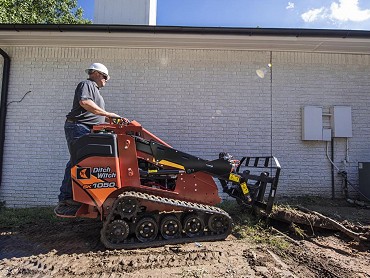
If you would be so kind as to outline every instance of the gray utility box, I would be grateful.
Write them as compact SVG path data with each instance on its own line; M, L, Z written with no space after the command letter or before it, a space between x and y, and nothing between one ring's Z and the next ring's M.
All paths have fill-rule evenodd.
M352 137L352 116L351 107L349 106L334 106L330 108L331 112L331 125L333 132L333 137L342 137L347 138Z
M370 198L370 162L360 162L358 163L359 175L359 189L360 191L364 196L361 196L361 199L364 200L369 200ZM364 198L365 195L366 198Z

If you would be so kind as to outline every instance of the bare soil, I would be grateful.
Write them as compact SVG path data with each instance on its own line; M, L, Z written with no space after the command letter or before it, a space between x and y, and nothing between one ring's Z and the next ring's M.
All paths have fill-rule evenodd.
M213 242L199 242L154 248L131 250L106 250L99 240L101 224L98 220L74 219L54 222L46 221L31 225L27 225L16 228L0 228L0 277L170 277L324 277L370 277L370 244L366 242L356 242L338 231L320 230L310 227L301 227L306 236L302 239L289 223L270 221L269 225L275 228L266 227L260 239L256 230L249 236L240 237L240 225L225 241ZM370 210L352 206L343 201L323 200L312 201L290 200L289 204L299 204L342 222L346 221L354 227L358 227L363 230L370 227ZM237 225L241 214L233 216Z

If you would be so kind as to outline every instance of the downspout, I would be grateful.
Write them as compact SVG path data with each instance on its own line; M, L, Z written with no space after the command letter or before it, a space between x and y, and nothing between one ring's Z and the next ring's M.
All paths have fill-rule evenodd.
M10 71L10 58L8 54L0 48L0 53L3 57L4 59L3 70L2 83L1 92L0 115L0 187L2 184L3 161L4 152L5 132L5 130L7 107L8 90Z

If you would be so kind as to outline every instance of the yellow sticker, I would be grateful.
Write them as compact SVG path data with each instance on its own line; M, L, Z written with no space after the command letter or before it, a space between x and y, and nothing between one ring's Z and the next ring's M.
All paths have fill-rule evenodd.
M229 180L235 182L239 182L240 178L241 177L232 173L230 173L229 178Z
M160 164L168 166L179 169L185 170L184 166L179 164L174 163L166 160L162 160L158 162L160 163L158 164Z
M157 170L148 170L148 173L157 173L159 171Z
M240 184L240 185L242 189L244 195L245 193L245 195L249 193L249 189L248 188L246 182L244 182Z

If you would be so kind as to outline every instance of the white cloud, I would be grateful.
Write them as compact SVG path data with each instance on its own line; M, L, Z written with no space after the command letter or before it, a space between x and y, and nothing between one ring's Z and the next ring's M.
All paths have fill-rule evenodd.
M292 2L288 2L288 4L286 8L287 9L294 9L294 5L296 5Z
M306 12L301 15L302 19L306 22L313 22L323 18L324 16L325 18L325 9L323 6L322 8L314 9L312 9Z
M330 7L331 11L331 18L342 21L358 21L356 22L364 21L370 19L370 10L360 10L358 0L339 0L339 3L333 2Z
M330 8L322 7L317 9L313 9L309 10L301 15L302 19L306 22L313 22L325 19L328 19L335 22L339 21L340 22L352 21L353 22L361 22L370 19L370 10L368 9L361 10L359 6L358 0L339 0L339 2L335 2L335 1L331 3Z

